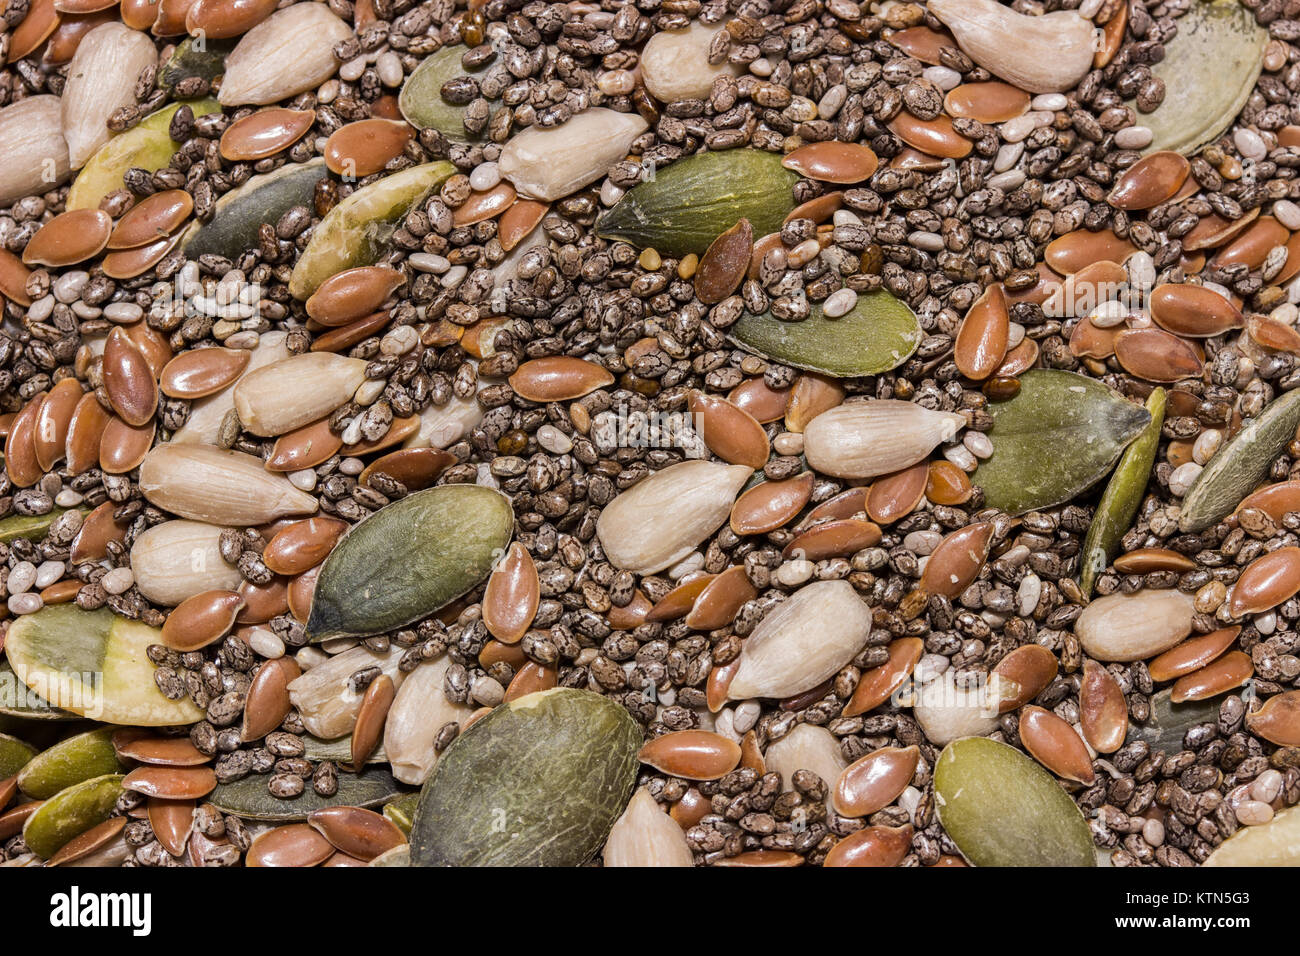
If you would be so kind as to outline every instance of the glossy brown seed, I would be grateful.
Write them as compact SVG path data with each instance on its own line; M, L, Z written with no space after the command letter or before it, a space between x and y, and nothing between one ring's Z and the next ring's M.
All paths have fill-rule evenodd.
M1102 328L1095 325L1089 316L1078 321L1072 330L1068 344L1069 352L1076 357L1084 357L1103 360L1113 355L1115 350L1115 338L1120 328Z
M215 347L185 351L168 362L162 371L161 390L169 397L191 400L208 396L222 390L238 379L250 362L251 354L250 350Z
M992 81L961 84L948 92L944 100L945 109L950 116L969 118L985 124L1003 123L1023 114L1029 109L1031 99L1029 94L1007 83Z
M818 415L843 403L846 393L845 389L833 379L814 373L802 373L796 380L791 390L785 416L785 426L788 431L802 433L807 424Z
M795 530L801 532L821 522L865 515L870 488L864 487L856 487L845 490L811 509Z
M161 641L172 649L186 652L200 649L225 636L233 626L237 615L244 605L244 599L235 591L219 590L205 591L186 599L169 614L162 628Z
M1277 284L1284 284L1300 274L1300 232L1296 232L1291 235L1286 244L1287 254L1286 262L1273 280Z
M1271 216L1261 216L1213 256L1209 263L1213 268L1223 269L1233 265L1244 264L1251 270L1259 268L1273 248L1287 244L1292 233Z
M914 745L905 748L889 747L878 749L857 759L846 768L834 784L832 800L837 814L848 817L865 817L887 807L899 797L911 782L919 760L919 748Z
M66 442L67 465L71 474L76 475L84 472L98 464L101 439L112 416L99 402L93 393L86 393L78 402L70 422Z
M743 604L757 597L758 592L749 580L742 564L727 569L709 581L700 593L686 617L686 625L694 629L708 631L717 630L730 625Z
M844 709L843 716L850 717L868 712L886 701L911 675L924 651L924 643L921 639L908 637L894 640L887 647L888 658L886 662L864 672L849 702Z
M17 256L7 250L0 249L0 294L20 306L26 307L32 304L31 298L26 292L26 283L31 274L31 270L27 268Z
M905 110L887 124L888 129L906 144L929 155L952 159L962 159L970 153L973 147L972 142L956 132L950 118L942 114L930 120L921 120Z
M704 816L711 812L711 801L702 795L698 789L692 787L686 791L680 800L673 804L669 811L669 816L684 830L688 830L697 825Z
M174 248L178 245L184 235L184 231L178 231L170 236L164 237L148 244L130 249L114 251L105 256L101 263L101 268L108 277L121 280L131 279L143 274L156 265Z
M159 331L151 328L146 322L137 322L130 325L120 327L144 357L155 380L160 377L164 368L174 355L167 338Z
M118 816L107 819L73 838L65 844L47 861L47 865L53 867L64 865L85 858L116 840L129 821L127 816Z
M1122 266L1109 260L1102 260L1088 265L1068 277L1043 305L1045 313L1054 317L1081 316L1091 311L1098 305L1115 299L1126 286L1127 274Z
M867 514L880 525L887 525L908 515L918 506L924 496L929 478L930 467L928 462L921 462L902 471L878 478L872 485L867 497Z
M1166 548L1151 547L1137 549L1117 557L1114 562L1115 569L1125 574L1148 574L1160 571L1172 571L1180 573L1197 569L1196 562L1184 555Z
M899 827L871 826L853 833L839 841L827 854L823 863L824 867L897 867L910 851L913 829L910 823Z
M1170 151L1157 151L1147 155L1124 171L1117 180L1106 200L1113 206L1125 210L1146 210L1167 201L1176 195L1190 174L1190 165L1187 159L1178 153Z
M380 172L394 159L401 155L414 135L414 129L404 121L372 118L347 123L331 134L326 143L324 154L326 165L329 170L341 176L362 177ZM456 219L456 225L469 224L497 214L512 202L515 192L509 184L503 183L508 191L501 194L510 196L508 200L501 202L496 211L479 219ZM461 210L475 202L473 195L467 203L455 211L454 216L461 217Z
M401 418L394 419L387 433L376 441L363 441L353 445L345 445L344 450L347 455L354 457L366 455L399 444L417 432L420 426L420 418L417 414Z
M1300 747L1300 691L1294 690L1276 694L1269 698L1260 710L1246 716L1247 727L1254 734L1279 746L1290 747ZM0 838L4 838L3 827L4 817L0 817Z
M641 762L669 775L692 780L712 780L720 778L735 768L741 759L741 749L738 744L718 734L700 730L686 730L669 733L647 742L639 751L638 758Z
M453 211L453 226L460 227L473 225L496 217L508 209L516 201L516 191L509 182L503 181L488 190L471 193L466 202Z
M556 401L571 401L614 383L614 376L602 366L584 360L566 356L554 356L526 361L509 378L509 383L517 394L529 401L542 403Z
M358 710L352 736L351 751L351 767L354 773L360 770L378 746L382 738L385 723L396 693L394 682L387 674L380 674L367 687Z
M732 868L746 867L783 868L803 866L806 861L804 857L792 851L770 850L752 850L743 852L731 857L723 857L711 865L715 867Z
M1300 126L1294 125L1286 125L1276 132L1279 147L1288 148L1300 148Z
M1272 350L1287 352L1294 355L1300 354L1300 333L1295 328L1275 319L1262 315L1252 315L1246 324L1250 338L1260 345Z
M1058 671L1058 664L1055 654L1038 644L1026 644L1005 655L993 669L992 674L996 681L994 692L1000 714L1015 710L1037 697L1056 678Z
M314 595L316 580L320 572L321 565L318 566L293 578L289 585L288 599L291 614L298 620L305 623L308 619Z
M255 584L246 580L240 584L237 592L244 601L244 606L236 617L236 623L243 625L264 623L288 611L288 581L282 577L276 577L266 584Z
M784 416L790 393L790 388L778 389L771 389L762 377L754 377L744 381L729 392L726 398L761 424L766 424L780 419Z
M516 671L524 666L528 659L522 649L517 645L507 645L494 639L488 639L478 657L479 664L486 669L499 662L507 663Z
M825 140L798 147L783 158L782 165L804 177L824 182L849 185L868 180L878 167L878 157L868 146L834 140Z
M291 522L276 532L263 550L262 559L268 568L277 574L292 575L302 573L324 560L340 537L349 527L346 522L327 516L318 516L307 519Z
M1178 679L1173 685L1170 698L1173 703L1201 700L1216 696L1243 684L1254 675L1253 661L1248 653L1233 650L1223 655L1209 664Z
M113 515L119 504L110 500L99 505L87 515L70 548L69 559L74 563L102 560L106 555L109 542L123 542L129 524L116 521Z
M329 428L329 418L323 418L315 422L279 436L275 442L270 455L264 464L267 470L275 472L290 472L316 467L335 455L342 446L342 437Z
M400 829L384 816L371 810L348 806L332 806L312 811L307 817L307 823L316 830L341 852L360 860L368 861L388 850L406 843L405 837Z
M1189 342L1162 329L1150 328L1121 330L1115 337L1115 355L1123 369L1133 375L1151 382L1170 383L1200 375L1203 370L1203 360Z
M1035 283L1018 290L1007 290L1006 295L1009 304L1013 305L1023 303L1042 305L1058 290L1062 283L1062 276L1057 273L1044 262L1040 262L1033 268L1038 277Z
M1183 237L1183 248L1186 253L1215 248L1227 242L1247 229L1261 213L1258 207L1247 212L1235 221L1221 217L1214 213L1201 217L1197 225ZM1200 270L1184 270L1194 272Z
M1276 523L1280 523L1287 512L1300 511L1300 480L1291 480L1268 485L1247 496L1236 509L1237 514L1248 508L1257 509L1269 515Z
M678 585L670 590L660 598L646 614L645 621L649 623L661 623L680 619L688 614L698 597L716 576L707 572L699 571L684 576Z
M889 169L914 170L924 173L932 173L940 171L944 168L946 161L915 149L909 146L905 146L889 160Z
M787 223L796 219L809 219L819 224L830 220L835 212L842 207L844 195L842 191L832 191L813 198L798 205L788 214L783 222Z
M612 606L607 613L607 618L610 626L618 630L633 630L645 621L646 617L653 605L642 591L636 590L632 599L626 606Z
M124 788L152 797L176 800L191 800L200 799L215 790L217 782L214 770L209 766L187 767L171 767L145 766L129 772L121 783Z
M1086 745L1072 726L1055 714L1040 707L1029 705L1021 709L1019 716L1019 733L1025 749L1051 772L1066 779L1089 785L1096 779Z
M313 827L305 823L295 823L274 828L262 833L252 841L245 858L245 865L251 867L310 867L319 865L335 853L335 847Z
M923 26L916 26L886 33L885 40L910 56L930 65L940 65L942 61L942 51L946 48L953 50L959 49L956 41L945 31L939 31Z
M1080 694L1080 722L1085 740L1099 753L1113 753L1123 745L1128 731L1128 715L1127 704L1120 686L1112 674L1103 665L1088 659L1084 664L1084 671Z
M24 250L22 258L25 264L58 267L70 266L92 258L105 248L112 230L112 219L102 210L81 209L61 213L44 224L32 237Z
M6 471L13 485L20 488L32 485L41 479L44 473L39 464L36 453L36 435L37 423L46 393L40 392L29 400L13 420L4 448Z
M322 325L333 328L340 327L364 318L379 309L392 293L406 281L401 271L388 266L361 266L338 273L325 280L307 300L306 307L309 316Z
M112 743L119 757L154 766L183 767L201 766L211 761L212 757L205 755L196 748L187 737L166 737L150 736L135 729L114 732Z
M701 439L715 455L732 464L743 464L755 469L761 469L767 461L770 453L770 445L763 427L751 416L726 399L696 390L688 394L688 406Z
M1129 16L1128 3L1119 3L1116 12L1105 21L1100 42L1095 48L1093 63L1095 69L1099 69L1108 65L1114 58L1123 42Z
M497 237L504 251L509 252L531 233L542 220L550 208L550 204L529 199L518 199L501 214L497 226Z
M733 293L745 277L753 253L753 230L748 219L743 218L733 226L717 237L710 245L701 259L694 277L694 285L697 297L703 302L710 305L718 303Z
M384 310L330 331L317 337L310 348L314 352L340 352L351 347L361 341L379 333L390 323L392 316L390 311Z
M780 233L769 233L754 241L750 262L746 275L748 279L757 279L760 274L761 265L764 259L773 249L784 248Z
M875 546L881 540L882 534L880 527L871 521L857 518L849 518L824 522L800 533L783 549L783 558L800 558L814 562L833 557L847 557L861 550Z
M50 35L41 59L41 67L53 67L68 63L73 57L83 38L92 30L106 23L115 22L118 18L116 9L103 9L97 12L79 15L73 14L64 14L54 32Z
M949 506L961 505L971 497L973 490L969 479L965 472L954 464L945 460L937 460L928 464L925 497L934 504Z
M507 703L529 694L554 688L558 685L558 674L555 668L529 661L520 666L506 689L504 700Z
M1213 290L1194 285L1163 283L1152 290L1149 306L1152 319L1164 329L1174 334L1201 337L1213 336L1244 325L1242 313L1227 299Z
M514 542L489 577L482 602L482 621L491 635L504 643L513 644L521 640L535 617L540 602L540 583L538 573L531 555L519 542Z
M53 0L32 0L27 13L17 25L12 28L7 63L13 63L26 57L37 49L51 35L58 25L61 18L59 13L55 8Z
M733 505L730 518L730 527L737 535L764 534L781 527L795 518L810 499L815 477L811 472L804 472L794 477L778 481L764 481L744 492Z
M971 584L979 574L987 557L995 526L990 522L980 522L965 527L946 536L930 555L921 578L921 586L929 593L955 598Z
M50 472L57 461L65 457L67 436L74 412L83 395L82 385L75 377L69 377L58 382L47 394L37 410L33 434L33 451L38 465L43 472Z
M183 856L193 825L193 817L197 802L189 799L174 800L170 799L150 798L147 804L148 820L158 841L169 854L175 857Z
M248 162L267 158L288 148L301 139L314 125L316 114L313 109L297 110L277 107L259 110L233 122L221 136L219 148L222 157L233 162Z
M116 416L110 416L102 432L99 451L99 464L101 469L110 474L124 474L138 467L151 449L156 429L156 421L152 419L143 426L135 427L129 425Z
M121 328L114 328L106 341L103 357L103 374L104 386L116 413L129 425L140 426L152 420L158 404L158 390L151 370L144 356Z
M1283 547L1258 557L1243 570L1231 590L1227 608L1234 618L1249 614L1260 614L1278 605L1300 591L1300 547Z
M204 35L210 39L223 39L239 36L269 17L277 8L276 0L196 0L189 8L185 19L186 29L193 35Z
M0 840L7 840L21 832L26 821L45 801L38 800L19 804L0 814Z
M401 482L410 491L420 490L433 484L445 469L456 462L455 456L441 449L427 447L404 449L391 452L377 459L364 469L359 478L359 483L367 487L373 475L382 473Z
M67 603L75 599L82 586L82 582L75 579L65 579L48 586L39 592L43 603L47 605Z
M981 381L995 372L1007 353L1010 316L1004 292L1001 284L992 284L969 309L958 330L954 344L953 360L962 374L975 381Z
M128 26L135 30L146 31L151 28L157 17L157 0L121 0L120 11L122 21Z
M1107 261L1123 263L1137 248L1127 240L1118 238L1111 230L1092 232L1085 230L1077 230L1061 236L1049 243L1045 251L1046 264L1061 275L1070 275L1096 262Z
M186 190L176 189L156 193L143 200L122 216L110 236L107 248L115 250L136 248L165 238L181 226L193 211L193 199Z
M287 656L265 662L258 670L250 684L247 693L241 728L241 740L248 742L260 739L278 728L292 708L287 685L301 675L301 668L293 658Z

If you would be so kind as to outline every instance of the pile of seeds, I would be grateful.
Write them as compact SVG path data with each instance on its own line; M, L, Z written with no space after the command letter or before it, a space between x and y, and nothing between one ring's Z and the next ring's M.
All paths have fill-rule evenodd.
M1300 0L570 0L11 0L0 18L0 425L5 463L0 485L0 854L4 865L252 866L465 865L1189 866L1300 863L1300 139Z

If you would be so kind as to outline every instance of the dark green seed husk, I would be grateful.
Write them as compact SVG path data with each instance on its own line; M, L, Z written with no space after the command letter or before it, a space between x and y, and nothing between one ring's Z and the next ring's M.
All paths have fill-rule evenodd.
M333 806L375 807L390 801L405 791L386 769L370 766L360 773L338 772L338 790L333 796L324 797L316 793L309 784L298 796L286 799L279 798L269 794L266 776L253 774L230 783L220 784L206 799L223 812L235 814L246 819L271 822L290 822L304 820L312 811Z
M228 193L218 201L212 219L206 224L194 226L184 241L185 254L192 259L209 253L235 260L247 250L257 248L259 244L258 232L263 223L273 223L295 206L312 206L316 184L328 174L323 159L315 159L305 164L288 164L268 174L253 177L237 189Z

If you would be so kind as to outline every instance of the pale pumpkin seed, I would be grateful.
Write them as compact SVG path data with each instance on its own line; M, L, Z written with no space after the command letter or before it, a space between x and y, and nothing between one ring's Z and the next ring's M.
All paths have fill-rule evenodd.
M47 721L68 721L80 719L78 715L54 707L44 698L26 686L16 675L7 659L0 659L0 716L24 720Z
M450 80L480 74L487 64L468 70L463 67L462 58L467 49L464 45L456 44L446 46L425 58L406 80L399 95L399 108L406 120L418 128L434 128L454 142L468 142L482 138L471 134L465 128L463 122L466 107L449 104L441 94L442 87Z
M124 771L112 743L112 736L116 728L104 727L68 738L47 749L27 763L18 777L19 788L27 795L37 799L46 799L73 785L92 778Z
M26 821L23 832L24 839L30 849L44 859L48 859L70 840L107 819L123 791L121 774L110 774L83 781L65 789L44 802Z
M285 799L269 794L265 777L254 774L230 783L219 784L206 799L224 813L235 814L245 819L280 823L304 820L312 811L333 806L375 807L389 801L404 791L385 768L368 767L358 774L342 772L337 775L338 789L330 798L319 795L309 786L298 796Z
M1263 825L1243 827L1217 848L1201 865L1209 867L1291 867L1300 866L1300 807L1293 807L1279 813L1270 821Z

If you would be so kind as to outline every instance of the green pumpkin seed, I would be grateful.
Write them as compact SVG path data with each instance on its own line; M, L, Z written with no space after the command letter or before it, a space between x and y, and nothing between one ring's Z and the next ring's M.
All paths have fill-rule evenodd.
M100 201L111 192L124 188L123 176L129 168L140 167L151 173L167 166L179 145L170 138L169 126L175 112L183 105L189 105L196 117L221 110L215 99L204 99L172 104L149 115L135 127L112 138L94 154L82 169L70 188L66 205L68 210L98 208Z
M1092 837L1081 812L1055 779L1033 760L1008 745L985 738L968 738L953 741L942 751L934 771L936 801L942 825L966 858L979 867L1019 866L1090 867L1096 863Z
M1131 723L1128 741L1143 740L1154 750L1172 754L1184 749L1183 742L1187 731L1200 724L1217 722L1221 703L1227 695L1223 694L1212 698L1175 704L1171 700L1171 689L1167 688L1154 694L1150 699L1150 717L1142 724Z
M559 688L527 695L496 708L451 743L422 791L411 834L411 862L418 866L579 866L598 850L630 798L638 764L636 754L644 738L641 728L618 703L590 691Z
M220 784L206 799L223 812L237 815L246 819L271 822L290 822L304 820L312 811L333 806L374 807L389 801L405 792L402 787L385 768L370 767L357 774L342 772L338 774L338 791L331 797L322 797L309 786L298 796L286 799L273 796L268 791L265 776L251 775L230 783Z
M1165 82L1165 98L1155 111L1140 116L1140 123L1152 130L1154 137L1146 151L1172 150L1187 156L1220 136L1229 127L1249 97L1261 72L1263 49L1269 34L1257 24L1254 13L1236 0L1193 0L1186 14L1177 20L1178 33L1164 45L1165 57L1150 68L1154 76Z
M1209 867L1300 867L1300 807L1293 807L1282 811L1266 824L1244 827L1213 851L1202 865Z
M1015 515L1068 502L1106 475L1124 450L1150 422L1152 415L1093 378L1057 370L1031 370L1020 376L1021 391L1012 399L989 404L993 425L988 434L993 446L993 455L980 463L971 480L984 489L986 505Z
M1286 393L1269 404L1259 416L1246 423L1206 464L1183 499L1179 525L1182 531L1192 533L1201 531L1228 516L1237 506L1267 475L1272 463L1294 437L1300 422L1300 388Z
M0 660L0 716L23 721L71 721L80 719L78 715L56 708L37 693L29 688L17 677L7 659Z
M458 44L445 47L425 58L406 80L399 95L398 105L405 119L418 128L434 128L452 141L462 143L480 140L482 136L474 136L465 129L463 122L466 107L449 104L441 95L442 86L451 79L480 74L487 64L472 70L465 70L461 59L468 47Z
M409 838L420 796L419 792L414 792L403 796L384 805L382 814L401 829Z
M15 775L38 754L38 750L30 744L16 737L5 734L0 734L0 781Z
M691 253L703 254L715 238L743 218L750 220L756 237L778 231L793 206L792 188L799 176L781 166L781 156L750 148L695 154L656 172L655 178L633 187L597 224L597 233L605 238L622 240L642 248L651 247L666 256L681 257Z
M474 485L447 485L418 492L389 505L352 527L342 538L326 560L318 578L307 628L314 642L347 635L362 636L386 632L433 613L482 582L511 541L514 517L509 499L492 489Z
M314 762L329 761L337 763L349 763L351 759L351 747L352 739L350 734L333 740L325 740L311 734L299 734L305 746L304 757ZM366 763L386 763L387 759L381 743L368 759Z
M361 188L336 205L315 228L292 273L288 289L295 298L305 300L329 277L348 268L373 264L384 254L399 221L415 203L432 190L437 188L456 171L451 163L443 161L424 164L395 173Z
M30 849L40 857L48 859L73 838L108 819L122 791L122 774L110 774L83 781L65 789L44 802L27 820L24 826L23 836Z
M1080 585L1085 596L1091 595L1096 577L1116 554L1123 536L1131 526L1143 499L1157 451L1165 413L1166 395L1164 389L1156 387L1145 404L1152 418L1140 435L1126 448L1107 485L1086 536L1083 551Z
M47 799L73 785L95 777L122 772L124 768L118 759L111 739L115 728L104 727L68 738L44 751L29 762L18 776L18 786L27 795L37 799Z
M236 40L221 40L205 39L202 43L191 37L186 37L158 70L158 86L170 90L183 80L197 77L207 81L213 81L224 72L226 56L235 48Z
M86 612L73 603L51 606L13 621L8 632L4 649L15 674L22 683L67 711L107 723L137 726L163 726L193 723L204 715L186 696L176 702L166 699L154 684L154 664L147 659L147 646L161 643L161 630L116 616L108 608Z
M855 308L840 318L825 318L820 304L812 303L809 316L805 321L789 322L773 317L770 312L760 315L745 314L729 331L731 341L764 357L793 367L841 378L879 374L899 366L914 353L922 338L919 321L910 308L884 289L859 296Z
M8 544L19 538L24 538L31 541L39 541L44 538L55 521L63 514L70 509L55 507L46 515L34 516L14 514L0 521L0 542ZM84 509L79 509L84 514L89 513Z
M188 257L195 258L206 253L233 259L259 244L258 232L262 223L273 223L294 206L312 206L316 184L328 174L323 159L318 158L304 164L290 163L266 175L254 176L241 186L223 196L216 205L212 219L205 224L194 223L185 239L183 247Z

